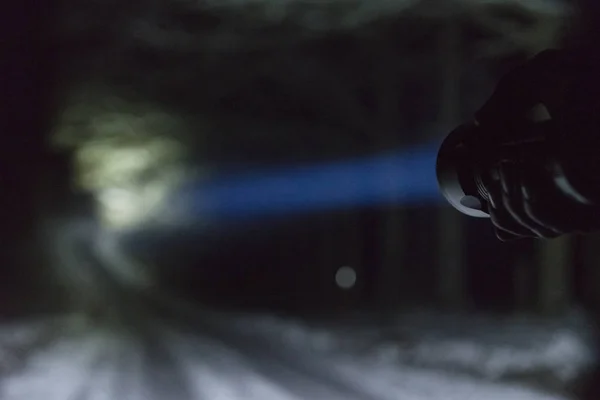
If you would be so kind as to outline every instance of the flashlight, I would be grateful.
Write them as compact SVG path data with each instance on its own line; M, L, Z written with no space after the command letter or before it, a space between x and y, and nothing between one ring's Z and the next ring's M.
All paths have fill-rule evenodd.
M567 192L579 193L569 186L570 181L566 176L552 137L551 121L536 121L524 119L505 124L500 127L485 127L476 122L461 125L449 134L442 143L437 156L436 171L439 188L446 200L461 213L472 217L489 218L488 207L491 195L488 188L500 185L500 167L504 164L511 164L512 169L526 174L531 170L542 171L545 176Z
M528 209L545 210L544 215L568 213L573 216L579 208L585 225L599 213L600 199L600 160L598 153L600 137L597 133L600 122L599 105L600 92L597 83L597 61L588 51L572 50L545 50L510 72L499 81L492 95L475 115L476 120L459 126L446 137L438 151L436 169L439 189L450 204L464 214L474 217L489 217L489 204L502 207L507 198L496 198L504 187L514 210L526 204ZM564 226L582 225L564 216ZM520 198L518 189L527 194L528 199Z
M597 192L597 188L584 178L591 168L582 156L581 150L574 151L556 130L554 122L550 120L536 121L529 118L496 127L486 127L474 122L459 126L446 137L437 153L436 172L439 188L445 198L456 209L467 216L485 218L489 217L488 209L491 196L489 188L500 186L500 169L503 164L508 164L523 176L535 177L535 184L544 189L539 191L550 194L548 187L573 204L594 205L598 203L593 193Z

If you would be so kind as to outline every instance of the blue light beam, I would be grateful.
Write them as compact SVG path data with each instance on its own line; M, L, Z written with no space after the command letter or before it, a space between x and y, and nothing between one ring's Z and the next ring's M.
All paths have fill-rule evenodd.
M438 203L443 200L438 189L435 168L438 146L422 146L406 150L365 158L339 162L281 168L275 171L269 170L250 172L224 177L216 177L185 191L192 216L207 216L211 219L226 222L271 217L278 217L344 208L374 206L388 204L395 204L409 206Z

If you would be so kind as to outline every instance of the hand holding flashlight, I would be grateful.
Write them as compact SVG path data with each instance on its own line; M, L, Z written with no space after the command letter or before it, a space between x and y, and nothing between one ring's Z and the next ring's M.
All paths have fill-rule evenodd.
M439 152L437 170L441 190L452 205L467 215L491 218L498 237L503 240L526 237L551 238L574 232L587 232L600 228L600 176L600 164L598 152L600 148L600 73L593 57L577 51L550 50L542 53L502 78L492 96L476 114L474 122L459 127L446 138Z

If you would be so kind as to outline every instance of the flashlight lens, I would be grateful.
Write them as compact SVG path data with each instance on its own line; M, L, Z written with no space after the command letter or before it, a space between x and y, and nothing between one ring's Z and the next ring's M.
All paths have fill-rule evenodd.
M440 190L449 203L460 212L470 216L484 218L488 217L485 202L477 190L477 173L471 148L468 146L469 138L478 134L478 128L474 123L461 126L449 134L442 144L438 153L436 168L437 177Z

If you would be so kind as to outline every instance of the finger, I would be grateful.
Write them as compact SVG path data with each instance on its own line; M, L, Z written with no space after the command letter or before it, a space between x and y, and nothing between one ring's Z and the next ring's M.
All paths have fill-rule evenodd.
M592 210L582 206L569 203L564 203L557 201L556 207L552 208L546 207L536 206L536 204L527 204L525 210L530 217L539 221L559 235L568 234L578 232L584 233L598 230L598 225L592 222L595 214L598 213L598 210Z
M537 221L530 217L525 209L530 205L525 203L523 199L515 199L514 197L504 196L504 205L509 214L514 218L517 223L532 233L528 236L543 238L553 238L558 237L559 233L541 224Z
M498 239L503 242L507 242L525 238L525 236L516 235L498 228L494 227L495 234Z
M494 230L496 236L500 241L505 242L512 241L518 239L526 237L518 233L517 230L512 230L510 227L510 222L506 223L504 218L501 217L501 213L496 207L494 198L497 198L498 196L491 195L489 201L487 210L491 220ZM490 192L495 193L493 192L501 193L501 191L492 191Z
M544 229L553 233L554 237L566 233L570 231L569 224L563 221L563 216L571 207L561 201L562 196L555 186L540 174L540 176L536 176L532 173L525 173L522 178L522 182L521 191L525 200L523 210L528 219ZM531 172L534 168L528 168Z
M517 237L527 237L532 236L532 232L528 229L517 223L508 213L503 207L501 207L496 209L492 208L489 209L490 218L495 228L505 233L513 235Z
M524 210L527 215L531 220L536 221L536 223L543 226L550 231L557 235L568 233L570 231L567 227L556 220L555 213L548 210L548 208L538 204L526 203L524 206Z
M495 197L500 197L500 203L497 214L503 216L505 227L510 223L510 228L514 231L518 229L519 233L525 236L531 236L535 237L541 235L536 229L535 224L528 223L527 219L522 216L525 213L521 211L523 199L519 186L519 175L514 165L507 163L502 163L498 169L499 182L501 189L500 194Z
M518 167L512 164L505 163L501 165L499 170L502 188L503 187L502 204L515 221L523 227L529 230L534 237L547 238L551 238L556 236L556 232L553 231L529 216L525 210L525 206L526 200L524 196L524 186L522 183L522 177L528 173L527 169L522 166Z
M523 236L512 233L503 229L499 227L495 221L497 220L497 215L494 207L489 203L487 211L491 218L494 231L495 235L500 241L505 242L512 241L518 239L523 238Z

